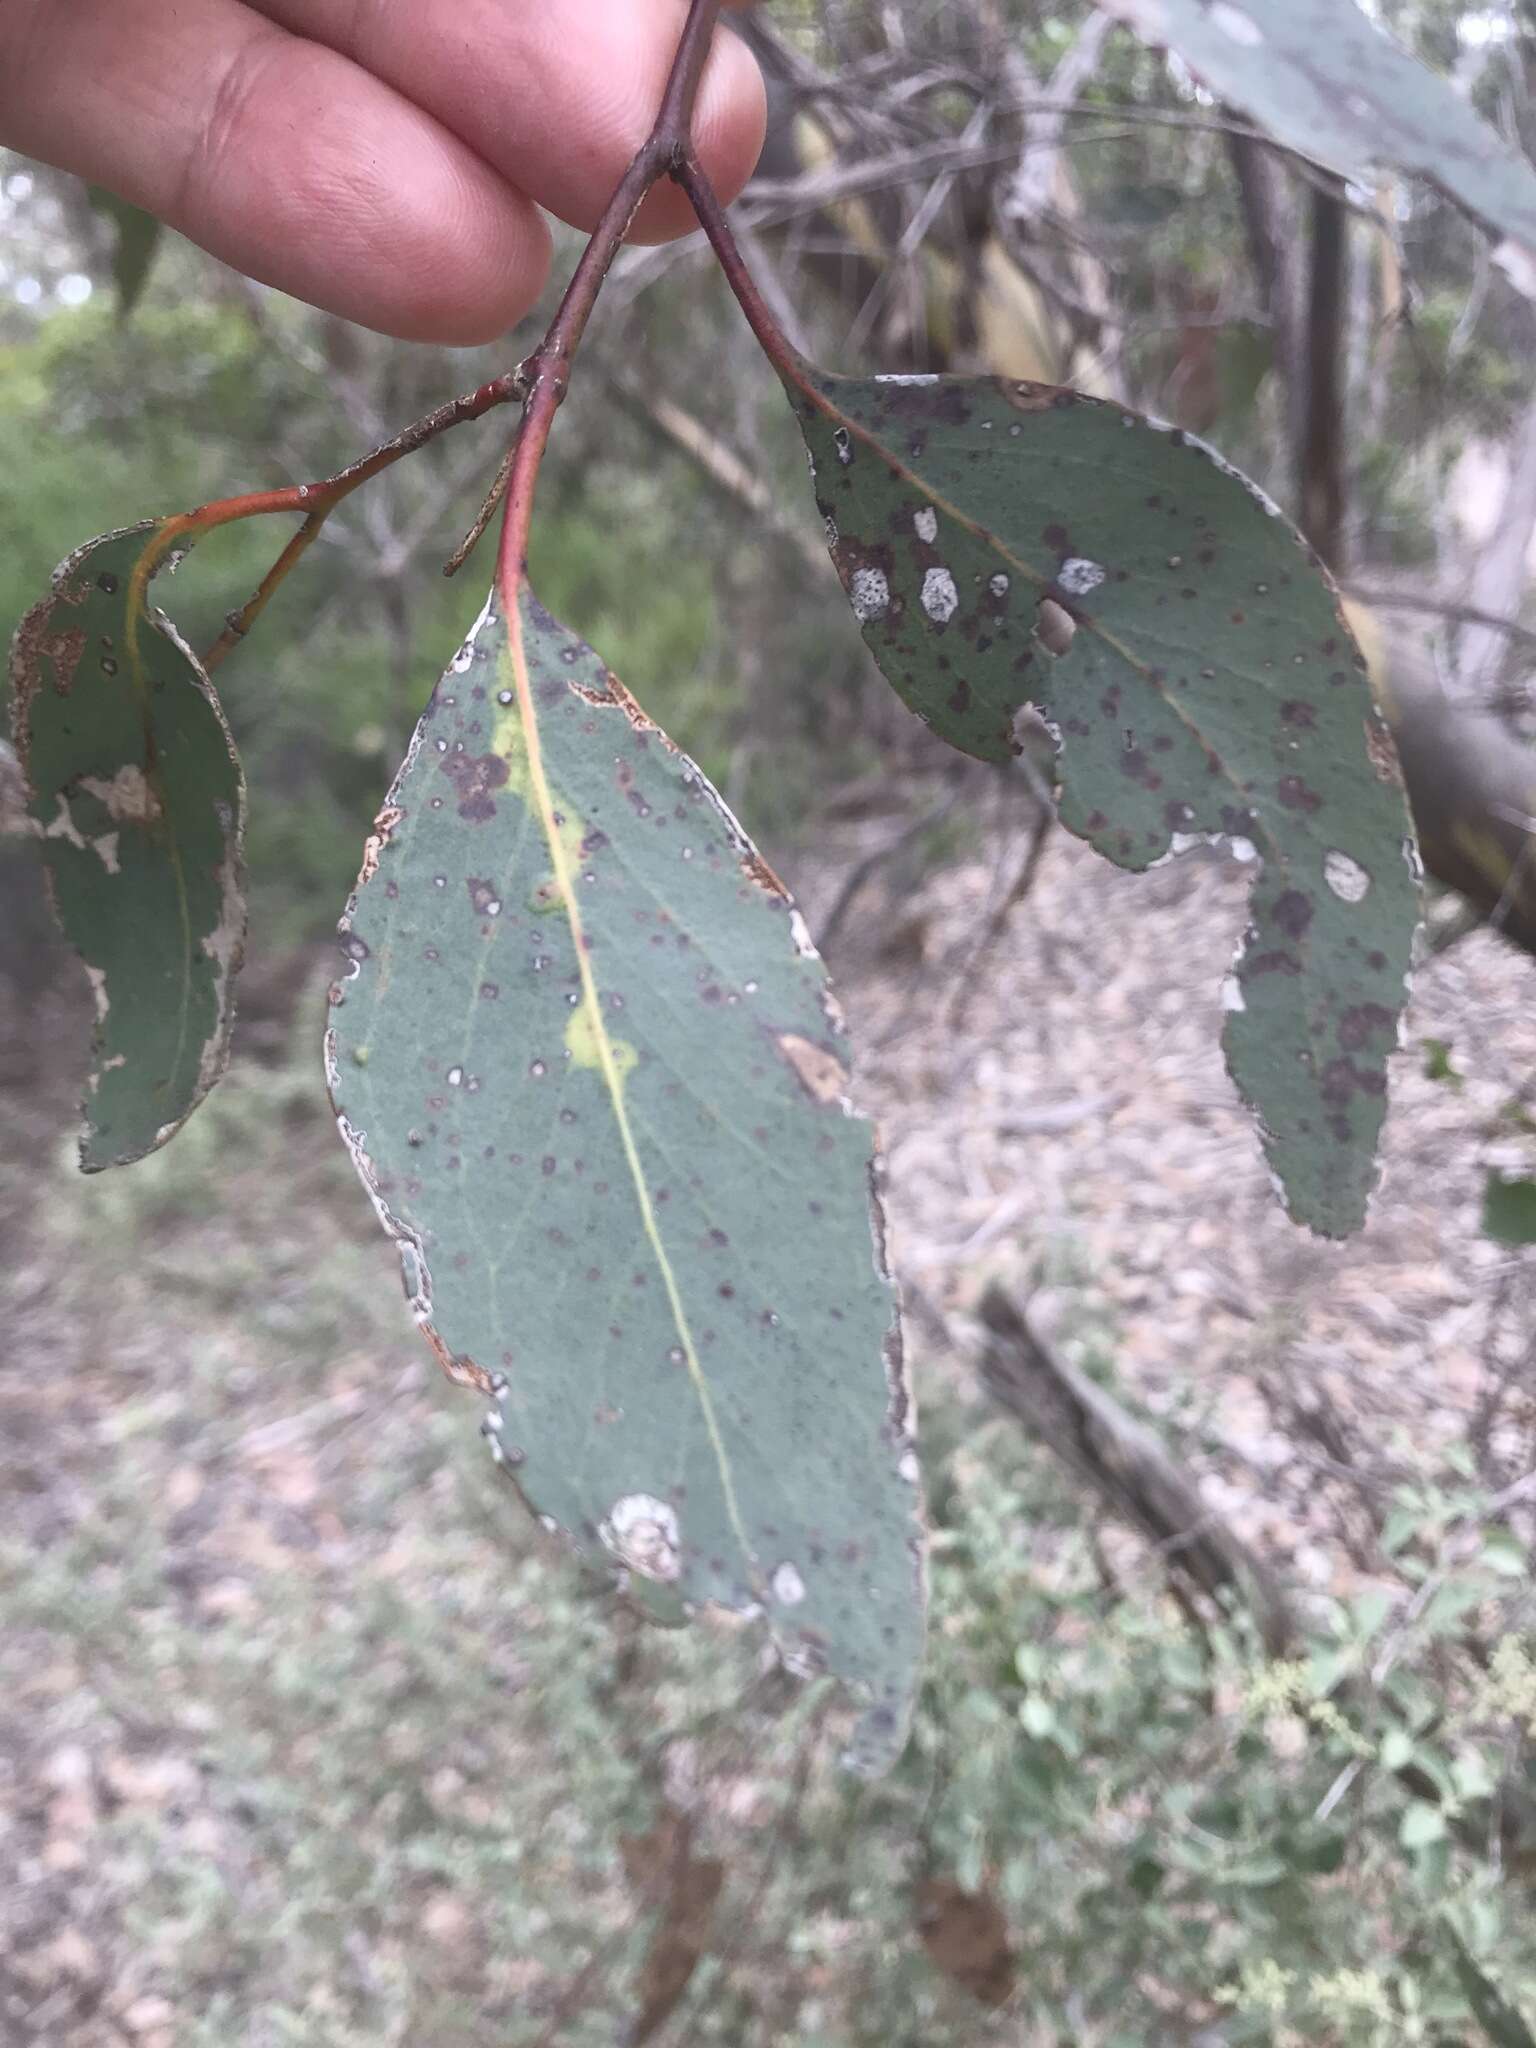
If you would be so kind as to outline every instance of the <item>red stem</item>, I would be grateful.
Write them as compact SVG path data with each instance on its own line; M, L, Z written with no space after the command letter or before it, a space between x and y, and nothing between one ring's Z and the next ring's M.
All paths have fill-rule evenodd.
M751 275L720 201L699 160L690 149L673 174L689 200L729 285L753 333L769 362L784 381L802 387L805 382L804 369Z
M283 579L312 543L330 512L352 491L388 467L459 424L479 418L497 406L523 398L526 388L522 365L431 411L375 450L330 477L314 482L220 500L162 521L150 539L134 571L140 594L180 540L189 544L226 523L271 513L298 512L306 517L246 605L230 615L224 631L202 659L210 670L244 637Z

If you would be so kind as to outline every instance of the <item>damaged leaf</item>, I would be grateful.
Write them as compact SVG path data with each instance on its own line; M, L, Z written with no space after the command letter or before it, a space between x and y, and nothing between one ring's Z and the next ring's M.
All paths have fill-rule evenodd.
M351 971L336 991L326 1059L339 1128L401 1254L416 1316L450 1375L490 1391L492 1447L532 1508L671 1619L704 1601L766 1619L789 1664L839 1674L867 1697L858 1760L879 1769L900 1750L921 1648L920 1516L895 1302L882 1248L871 1128L848 1108L845 1032L797 911L703 777L648 720L593 653L526 596L509 631L493 599L432 696L379 820L341 930Z
M1221 836L1241 858L1258 860L1249 927L1226 997L1228 1064L1261 1123L1266 1152L1295 1219L1329 1235L1345 1235L1363 1220L1417 913L1417 858L1393 748L1328 582L1274 506L1201 442L1109 403L1050 386L982 378L828 378L802 364L786 385L808 446L833 558L874 657L903 699L952 745L985 761L1009 758L1018 711L1035 705L1058 738L1062 822L1119 865L1139 871L1201 839Z
M245 921L242 858L245 794L240 766L216 696L197 658L162 613L146 604L144 563L159 526L153 521L90 541L56 570L51 594L29 612L16 632L11 665L14 735L59 924L84 961L98 1008L93 1072L85 1099L80 1161L87 1172L133 1161L167 1141L215 1085L225 1067Z
M1358 182L1379 165L1426 179L1502 239L1494 257L1525 296L1536 296L1536 170L1485 123L1449 81L1436 75L1386 34L1353 0L1097 0L1101 7L1152 45L1172 49L1218 99L1243 111L1284 145Z

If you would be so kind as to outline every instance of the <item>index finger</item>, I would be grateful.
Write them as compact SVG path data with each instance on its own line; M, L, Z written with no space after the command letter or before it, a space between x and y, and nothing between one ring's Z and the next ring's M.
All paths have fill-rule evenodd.
M688 12L688 0L461 0L447 10L408 0L252 0L268 18L345 56L428 111L522 192L573 226L589 229L652 127ZM733 198L750 175L762 146L765 123L764 87L755 60L737 36L718 33L700 84L692 127L694 145L723 200ZM693 228L692 210L669 180L651 193L633 231L635 240L663 240Z
M525 175L546 204L582 225L591 224L654 115L644 96L659 93L683 17L681 0L633 0L633 8L589 0L448 0L446 5L372 0L376 55L398 84L345 51L364 34L370 10L353 0L292 0L291 12L310 32L290 32L280 21L288 6L221 0L0 0L0 140L100 183L153 212L235 267L334 312L404 338L464 344L490 340L516 322L536 300L548 273L548 229L517 179ZM708 168L728 193L749 173L761 135L762 85L736 39L721 36L702 84L699 135ZM665 235L693 224L670 189L641 227ZM464 38L471 11L490 50Z

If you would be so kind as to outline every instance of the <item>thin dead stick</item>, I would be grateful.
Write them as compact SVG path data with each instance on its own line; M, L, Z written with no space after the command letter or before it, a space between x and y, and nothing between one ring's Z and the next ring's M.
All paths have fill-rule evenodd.
M692 462L709 481L744 508L791 551L814 576L825 577L831 573L827 548L783 516L773 493L734 450L717 437L701 420L663 393L649 391L619 372L608 372L612 392L630 412Z
M941 1028L950 1029L959 1024L976 985L976 974L1002 933L1014 909L1029 896L1039 872L1055 820L1054 805L1047 798L1040 806L1023 859L1013 882L994 909L952 983L941 1013Z
M1410 611L1439 617L1451 623L1482 626L1501 633L1516 645L1536 651L1536 630L1505 616L1452 600L1418 596L1382 588L1366 587L1350 582L1344 586L1347 594L1362 603L1387 609Z
M860 859L845 877L817 935L816 943L819 951L825 954L834 946L853 902L876 871L927 832L942 823L955 806L962 792L956 787L936 804L902 825L894 835Z
M510 445L503 457L491 486L469 530L445 563L442 572L445 577L452 577L464 566L491 523L504 498L511 476L514 450Z

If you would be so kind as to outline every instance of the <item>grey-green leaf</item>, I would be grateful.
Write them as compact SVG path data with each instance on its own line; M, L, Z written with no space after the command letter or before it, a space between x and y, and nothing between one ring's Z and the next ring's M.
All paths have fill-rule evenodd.
M1226 993L1226 1054L1295 1218L1328 1235L1345 1235L1363 1220L1418 909L1417 858L1394 752L1328 581L1271 503L1201 442L1109 403L1052 387L985 378L828 378L801 364L785 384L806 440L834 560L875 659L904 700L953 746L985 760L1007 760L1020 708L1036 705L1058 736L1062 822L1119 865L1140 871L1200 839L1218 837L1256 865L1251 922ZM1075 621L1069 652L1054 660L1036 632L1045 598L1055 627Z
M56 570L51 593L28 613L15 634L11 666L14 732L59 923L86 965L98 1008L94 1066L85 1101L80 1163L88 1171L130 1162L167 1141L218 1080L226 1063L245 922L242 857L245 799L243 777L217 698L198 660L163 614L146 604L142 565L159 525L152 522L94 539Z
M86 187L93 209L110 224L114 235L113 269L119 319L130 317L145 287L163 231L162 223L154 216L100 186L92 184Z
M533 1509L674 1619L698 1602L763 1614L788 1661L849 1679L868 1700L857 1748L866 1768L880 1769L900 1750L921 1653L921 1519L894 1295L884 1262L870 1127L847 1107L844 1030L796 910L703 777L645 717L589 649L525 597L510 632L492 601L434 693L377 825L342 932L351 971L337 989L326 1059L340 1130L404 1261L407 1296L447 1371L492 1392L492 1445Z
M1483 122L1453 87L1396 43L1351 0L1114 0L1097 0L1100 6L1151 44L1172 49L1219 99L1242 110L1284 145L1357 180L1379 164L1427 179L1505 241L1496 254L1514 284L1528 296L1536 294L1536 169Z
M1489 1238L1509 1246L1522 1247L1536 1244L1536 1179L1490 1172L1485 1179L1482 1213L1482 1230Z

